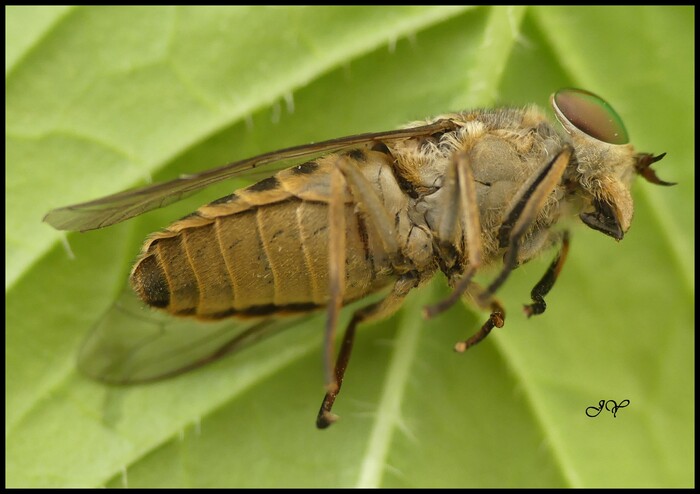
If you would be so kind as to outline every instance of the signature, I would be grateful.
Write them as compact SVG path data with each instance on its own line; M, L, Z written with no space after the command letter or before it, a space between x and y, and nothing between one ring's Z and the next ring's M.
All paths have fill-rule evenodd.
M604 409L612 413L614 418L616 418L616 415L619 409L626 407L630 404L629 400L625 399L618 404L613 400L600 400L597 407L593 406L587 407L585 412L587 416L593 418L598 416L601 412Z

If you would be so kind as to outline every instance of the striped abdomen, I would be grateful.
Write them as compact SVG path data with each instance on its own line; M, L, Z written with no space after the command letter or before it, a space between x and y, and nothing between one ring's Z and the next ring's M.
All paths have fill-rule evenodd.
M234 315L249 316L309 310L325 306L328 299L328 204L321 200L327 179L321 175L315 180L299 180L324 166L314 162L293 168L204 207L148 240L132 272L131 282L134 289L146 303L178 315L194 315L204 318L218 318ZM372 229L357 212L351 196L346 198L346 302L361 298L389 284L394 278L388 258Z

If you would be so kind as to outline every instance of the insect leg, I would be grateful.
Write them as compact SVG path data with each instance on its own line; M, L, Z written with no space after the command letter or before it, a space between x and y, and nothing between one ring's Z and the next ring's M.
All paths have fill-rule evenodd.
M475 184L471 165L467 152L463 151L456 154L447 173L445 184L445 213L438 227L439 246L441 257L454 266L456 253L454 245L457 241L458 231L457 227L459 223L464 233L467 251L468 267L456 284L452 283L454 277L450 279L453 290L449 297L434 305L425 307L424 312L425 317L431 318L451 307L469 287L471 280L482 263L482 253L481 230Z
M345 181L343 175L337 167L331 170L330 186L331 184L331 193L328 209L329 239L329 297L325 330L324 335L324 362L326 386L330 393L339 386L332 373L333 348L339 313L343 303L345 286L346 239L345 204L344 200L345 192Z
M561 237L555 235L557 241L561 239L562 247L557 257L552 263L543 277L535 286L531 292L531 296L534 303L524 307L525 313L529 316L543 313L546 307L546 304L543 297L550 291L559 274L564 263L569 249L569 236L568 231L564 231ZM491 297L491 314L489 318L479 330L467 340L458 342L453 349L458 352L463 352L483 340L491 331L494 327L499 328L503 326L505 321L505 311L500 303L495 299ZM471 283L467 293L471 294L481 290L476 283ZM554 235L548 234L549 239Z
M544 275L531 291L531 298L534 303L529 305L524 305L524 310L527 316L542 314L546 308L546 304L543 297L551 290L565 262L569 248L569 235L568 231L564 231L562 237L562 247L557 256L551 264Z
M497 277L478 298L477 302L482 306L487 305L491 298L505 281L511 272L517 265L520 240L535 220L549 195L559 183L572 154L572 148L567 145L550 161L537 172L532 179L527 182L515 197L519 197L506 216L505 220L501 226L498 234L500 246L507 248L504 258L504 266Z
M337 161L336 165L343 175L361 212L369 219L368 223L379 237L386 252L390 254L400 253L400 249L395 226L393 220L387 212L385 207L374 188L358 167L354 165L346 158L342 158Z
M419 284L418 277L410 271L397 280L391 292L383 299L358 310L354 314L345 332L342 344L335 365L335 377L336 387L327 391L320 408L316 422L317 428L324 429L330 426L337 418L331 411L336 398L339 393L351 354L356 328L358 324L372 320L386 318L397 310L410 290Z
M331 173L331 194L329 200L329 299L325 333L325 353L326 385L329 392L333 392L338 385L332 372L333 346L339 313L342 306L345 284L346 236L345 213L345 186L349 188L355 201L363 214L369 219L368 223L379 237L387 253L397 255L400 251L395 228L380 199L367 179L358 168L351 163L345 155L337 155L337 159Z
M461 353L483 340L491 331L495 327L500 328L504 325L505 319L505 311L501 303L493 297L490 302L491 313L488 320L486 321L478 331L466 340L458 342L455 345L454 350ZM482 289L475 283L471 283L467 293L471 293Z

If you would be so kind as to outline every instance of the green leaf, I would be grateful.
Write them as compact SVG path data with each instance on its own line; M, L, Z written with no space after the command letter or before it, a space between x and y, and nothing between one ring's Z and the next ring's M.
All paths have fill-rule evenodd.
M256 486L511 487L694 486L694 11L692 7L554 7L510 8L380 7L40 8L6 7L6 486ZM162 180L283 147L360 132L390 129L408 121L475 105L546 103L550 93L564 86L584 87L606 98L623 118L636 149L669 155L657 166L662 179L679 183L666 189L640 181L634 185L635 215L631 230L619 244L588 228L574 225L571 252L544 314L528 321L519 310L553 254L517 269L499 294L508 312L507 324L463 356L452 352L453 343L473 333L488 315L457 307L429 322L421 320L421 307L447 294L443 278L413 294L396 317L360 328L342 393L334 409L342 419L327 431L316 431L313 424L322 396L322 317L182 377L142 386L106 387L77 373L74 358L82 339L119 293L144 237L207 201L231 192L241 183L217 186L195 198L103 231L63 236L40 221L49 209L113 193L149 179ZM628 407L590 419L585 408L607 400L630 400Z

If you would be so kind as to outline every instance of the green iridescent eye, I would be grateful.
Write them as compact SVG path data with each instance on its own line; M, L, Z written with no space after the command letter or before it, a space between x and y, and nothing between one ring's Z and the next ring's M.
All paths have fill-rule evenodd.
M628 134L620 117L607 102L594 94L580 89L562 89L555 93L553 100L555 107L566 120L579 130L596 139L611 144L620 145L629 143Z

